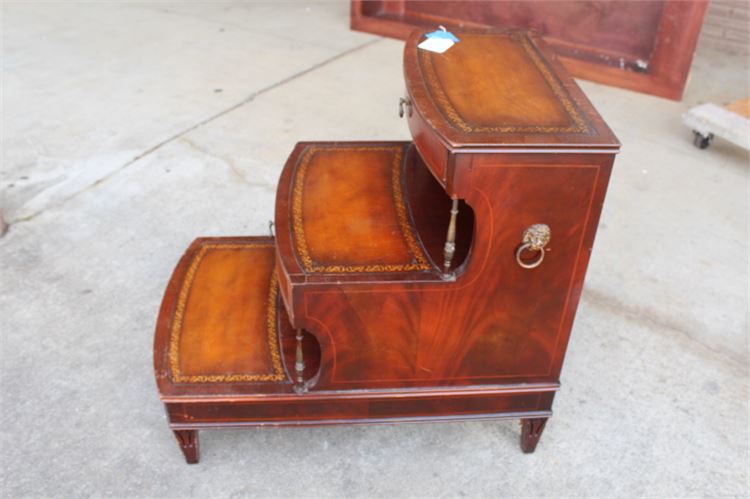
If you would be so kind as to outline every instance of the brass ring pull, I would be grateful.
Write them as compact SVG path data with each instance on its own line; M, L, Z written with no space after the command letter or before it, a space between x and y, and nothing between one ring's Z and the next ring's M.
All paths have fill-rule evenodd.
M532 269L538 267L542 262L544 258L545 254L544 248L539 248L539 255L537 259L531 263L526 263L521 259L521 255L524 251L528 249L532 249L531 244L527 243L521 245L516 252L516 259L519 266L526 269Z
M526 229L523 234L522 244L518 248L515 255L518 265L525 269L532 269L538 267L544 259L545 255L545 247L549 242L551 238L551 229L545 224L534 224ZM522 260L521 256L526 250L539 252L538 256L533 262L527 263Z

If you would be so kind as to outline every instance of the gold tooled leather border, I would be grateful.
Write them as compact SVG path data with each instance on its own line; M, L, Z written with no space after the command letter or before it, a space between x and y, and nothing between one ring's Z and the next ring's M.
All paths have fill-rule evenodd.
M281 381L287 379L282 366L277 328L277 299L278 289L276 272L272 270L267 303L266 326L268 336L267 340L273 368L273 373L250 374L183 375L180 371L179 352L179 345L185 310L194 278L202 260L208 251L214 249L237 249L274 248L272 243L250 243L240 244L236 243L222 244L210 243L202 246L191 262L183 281L172 323L170 334L169 356L172 381L178 383L217 383L271 381Z
M509 36L515 41L520 44L544 78L548 85L571 118L573 125L564 127L544 126L508 126L478 127L467 124L453 106L446 94L441 84L434 67L433 62L434 53L424 50L418 50L420 66L429 84L428 88L450 123L467 133L591 133L591 128L582 116L559 81L539 55L524 33L510 33Z
M323 147L311 146L305 150L296 170L293 180L294 184L292 192L292 213L295 244L297 254L306 272L311 273L366 273L415 271L428 270L432 268L414 235L404 202L404 198L401 183L401 170L403 154L403 146L357 147ZM391 184L393 197L400 229L405 242L413 257L413 262L406 264L337 265L320 265L312 259L307 246L302 215L302 207L305 176L312 157L318 152L343 150L360 152L369 151L388 151L393 153Z

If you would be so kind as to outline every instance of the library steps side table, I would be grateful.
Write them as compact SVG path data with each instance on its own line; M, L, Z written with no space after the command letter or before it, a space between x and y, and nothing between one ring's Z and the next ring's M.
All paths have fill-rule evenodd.
M522 420L521 448L533 453L549 416L554 398L618 142L603 120L541 40L530 33L515 31L468 31L456 33L461 41L442 54L417 49L425 34L417 30L407 41L404 54L406 91L400 106L412 135L412 142L312 142L296 144L282 172L277 190L274 237L197 238L178 265L166 291L157 326L154 357L158 387L172 428L189 463L198 461L198 430L227 427L280 426L514 418Z

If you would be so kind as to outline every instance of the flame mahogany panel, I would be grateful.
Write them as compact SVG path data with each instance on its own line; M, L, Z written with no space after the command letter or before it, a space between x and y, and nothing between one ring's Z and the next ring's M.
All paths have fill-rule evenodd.
M528 382L557 382L563 356L578 301L611 168L611 154L531 154L460 155L456 161L472 173L464 179L457 193L473 210L476 226L472 248L454 281L443 281L437 271L424 273L417 279L407 280L408 274L393 282L356 280L356 275L329 281L302 278L293 282L287 298L295 325L313 333L322 346L321 372L315 389L349 389L364 387L460 386ZM525 227L540 222L550 225L553 234L544 263L535 270L519 268L514 257ZM285 248L279 232L278 252ZM281 256L280 261L290 261L290 256ZM279 198L287 194L280 187ZM347 153L356 154L356 147Z

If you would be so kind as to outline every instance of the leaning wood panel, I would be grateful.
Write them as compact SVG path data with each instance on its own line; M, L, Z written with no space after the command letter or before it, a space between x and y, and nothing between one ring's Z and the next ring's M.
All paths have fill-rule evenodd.
M353 0L351 4L351 28L404 40L414 28L433 28L441 24L453 28L479 27L533 29L541 33L571 73L577 77L677 100L682 97L708 4L707 0L682 1L678 0L656 1L509 1L452 1L442 2Z

